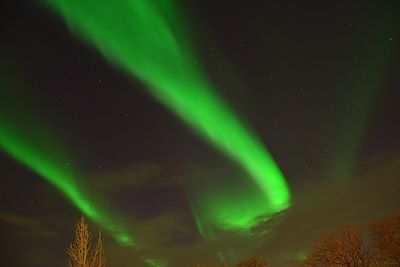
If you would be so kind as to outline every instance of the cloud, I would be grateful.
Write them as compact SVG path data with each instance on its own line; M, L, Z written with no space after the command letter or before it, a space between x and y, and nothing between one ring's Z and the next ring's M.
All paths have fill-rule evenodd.
M53 238L60 237L58 233L44 226L40 220L29 217L11 213L4 212L0 212L0 221L4 223L8 224L12 226L16 229L19 235L25 238Z
M157 215L134 226L143 236L146 256L167 261L171 267L184 267L191 266L197 262L204 263L218 263L222 257L229 261L236 261L247 256L254 255L260 256L268 261L271 266L300 266L299 258L307 252L312 241L318 239L322 234L338 231L346 224L365 224L372 220L388 216L397 208L400 192L400 181L398 177L400 170L400 157L395 159L388 159L380 158L369 161L349 180L343 182L333 178L316 181L305 181L306 185L300 191L294 192L293 205L288 211L274 216L273 220L268 220L254 228L252 233L240 233L228 231L215 231L215 237L205 241L199 236L189 236L190 242L185 242L176 237L177 233L192 233L196 231L190 227L190 218L184 218L192 214L172 210L166 211ZM138 262L138 266L147 266L142 263ZM202 173L211 173L203 170Z
M61 240L59 233L55 231L46 225L39 219L7 212L0 212L0 236L2 241L1 250L1 254L0 261L0 265L5 266L30 266L34 267L45 266L54 266L54 262L57 262L57 256L61 255L65 252L63 250L57 251Z
M154 164L139 164L123 170L109 171L91 176L90 181L99 181L99 185L93 184L93 191L103 191L110 196L110 200L116 208L121 210L140 246L132 248L120 246L108 235L104 232L106 254L109 265L116 267L145 267L144 259L151 258L166 261L170 267L189 267L196 263L218 263L222 257L229 261L235 261L250 255L257 255L267 260L271 266L296 266L298 257L309 248L311 241L319 238L322 234L339 230L344 224L357 223L363 224L369 221L389 215L398 205L400 190L400 181L398 177L400 170L400 157L391 160L380 158L368 161L352 179L347 181L339 181L333 178L316 181L304 181L303 186L295 191L293 197L293 205L287 212L276 215L273 219L260 224L249 233L216 230L213 238L205 240L198 233L188 201L186 189L196 187L196 183L202 179L210 179L211 184L221 175L231 176L232 170L217 170L193 166L180 168L179 174L168 173L161 166ZM65 249L73 237L73 226L80 213L54 190L47 190L51 185L43 185L44 189L40 189L42 201L45 205L40 208L34 218L12 213L0 212L0 222L2 226L2 238L13 241L5 249L18 258L19 266L52 266L56 263L65 263ZM90 225L93 234L97 233L97 227Z
M175 182L169 175L162 170L161 166L155 163L148 162L144 162L131 165L124 168L106 170L102 169L99 171L88 174L88 182L94 185L96 189L107 192L117 192L122 189L128 188L132 188L138 186L144 185L150 183L161 185L168 185Z
M380 159L371 161L356 175L349 181L339 181L332 178L321 181L316 181L309 183L305 190L296 193L293 198L293 205L280 225L268 236L260 247L254 249L253 253L261 255L270 261L273 266L285 266L291 261L295 261L299 254L307 250L312 241L317 239L323 234L340 230L345 224L365 224L372 220L390 215L399 206L400 186L400 157L392 160L384 160Z

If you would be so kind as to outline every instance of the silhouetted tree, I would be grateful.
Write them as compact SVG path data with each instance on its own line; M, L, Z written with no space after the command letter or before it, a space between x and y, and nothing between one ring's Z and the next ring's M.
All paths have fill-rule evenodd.
M340 234L336 235L327 235L317 242L313 243L312 247L312 251L308 256L305 262L306 267L368 267L373 266L373 260L371 250L367 247L363 237L363 232L361 228L354 226L346 226Z
M267 263L263 260L258 257L250 257L250 258L243 260L242 260L235 265L235 267L267 267Z
M371 237L371 243L374 250L376 259L380 266L389 265L400 266L400 209L395 214L395 215L386 219L380 220L374 222L369 225L369 229Z
M196 267L267 267L267 263L263 260L258 257L251 257L240 261L236 264L230 265L221 264L211 265L201 265L197 264Z

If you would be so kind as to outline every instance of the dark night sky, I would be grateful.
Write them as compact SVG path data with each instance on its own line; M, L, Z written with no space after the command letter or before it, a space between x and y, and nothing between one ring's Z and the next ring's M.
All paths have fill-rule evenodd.
M192 132L173 114L151 97L141 83L110 64L88 44L72 35L61 19L34 1L3 1L0 6L0 79L18 72L18 81L29 90L42 110L51 114L67 146L73 148L77 167L98 192L105 193L108 207L121 211L127 218L135 218L133 225L146 243L146 249L133 250L119 246L106 235L106 253L110 267L144 266L140 259L149 255L167 260L171 266L190 266L196 262L216 261L218 249L232 243L232 259L257 254L269 260L273 266L293 266L296 253L307 249L308 244L322 233L335 230L347 223L361 223L390 214L400 204L400 126L399 122L400 48L400 2L395 0L357 1L212 1L197 0L185 4L189 27L203 64L218 90L258 135L271 152L287 178L292 189L294 204L281 223L269 234L260 239L239 237L230 232L222 233L217 241L205 241L198 233L187 202L184 181L195 179L218 179L222 176L243 175L243 170ZM80 214L56 189L0 150L0 266L65 266L65 249L72 238L73 225ZM344 161L351 161L352 170L348 179L337 178ZM385 51L391 51L384 65L374 65L375 59L382 57ZM370 91L371 77L376 77L377 83ZM348 156L353 145L356 149L354 157ZM0 80L0 91L6 85Z

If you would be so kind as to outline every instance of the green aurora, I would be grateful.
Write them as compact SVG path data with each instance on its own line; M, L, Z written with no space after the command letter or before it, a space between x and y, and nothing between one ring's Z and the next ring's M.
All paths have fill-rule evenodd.
M398 31L391 26L399 15L394 9L390 12L386 8L384 13L382 10L376 10L370 16L369 24L365 26L366 30L364 35L361 39L360 52L356 53L360 56L359 65L357 68L352 67L347 77L344 77L345 82L339 86L350 86L349 91L349 99L340 115L342 121L338 131L337 130L331 138L336 141L333 144L334 155L342 155L333 160L332 170L334 170L334 176L343 181L348 180L352 173L359 150L361 144L363 140L366 127L368 126L369 112L373 109L375 101L379 96L380 91L384 88L383 83L392 63L395 48L391 41L392 38L398 37Z
M204 230L211 225L224 229L239 230L246 230L253 226L258 216L267 216L290 207L290 192L284 177L279 168L260 140L242 123L231 109L215 91L213 86L204 73L192 48L189 35L185 30L183 19L174 0L123 0L111 3L105 0L54 0L50 4L64 19L73 33L94 45L107 60L144 82L152 95L177 115L200 136L207 140L220 151L242 166L254 180L248 180L254 186L251 192L244 192L239 190L239 194L217 191L211 199L206 192L199 200L200 211L195 217L200 232L204 235ZM192 203L195 214L196 205ZM241 188L232 184L232 188Z
M158 260L150 258L148 258L143 261L149 265L149 266L156 267L164 267L168 265L163 261Z
M37 109L33 97L28 95L21 85L16 83L6 76L11 75L3 73L0 94L0 147L12 157L39 175L62 192L82 213L111 233L118 242L124 245L134 245L134 240L121 222L115 215L105 211L100 204L101 202L91 198L84 189L83 183L79 181L82 177L74 167L71 154L67 150L62 141L59 134L49 126L50 124L44 113Z

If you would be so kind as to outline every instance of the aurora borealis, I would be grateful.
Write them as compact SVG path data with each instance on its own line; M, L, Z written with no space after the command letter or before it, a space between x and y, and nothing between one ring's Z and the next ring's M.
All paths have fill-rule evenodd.
M194 266L198 263L232 263L251 255L261 256L273 267L300 266L312 240L345 224L361 223L389 215L398 207L400 191L399 174L400 133L398 99L400 56L399 1L328 2L302 1L236 1L126 0L120 1L22 0L1 3L0 82L0 216L0 266L66 266L66 247L73 237L73 225L82 213L86 216L94 237L99 230L103 233L107 263L111 267L146 266L181 267Z
M92 200L85 191L83 184L79 182L79 174L71 164L70 155L68 155L62 141L55 137L57 131L52 130L45 121L44 113L37 111L36 107L30 103L29 97L19 85L12 81L6 82L9 78L2 74L2 80L4 82L1 93L0 112L0 147L12 157L42 177L58 189L85 215L102 226L106 230L110 232L119 243L126 245L133 245L134 241L131 235L123 228L122 224L115 219L115 215L105 213L99 206L100 202ZM28 109L24 110L26 106Z
M204 214L198 215L199 225L212 223L226 229L250 229L257 217L269 215L283 210L291 205L289 189L281 172L271 156L256 137L250 133L226 104L220 99L203 73L201 64L192 51L183 20L177 9L175 1L124 0L112 5L107 1L78 1L60 0L51 2L65 19L70 29L82 38L91 42L108 60L126 70L132 75L137 76L148 85L153 95L172 110L199 134L210 140L212 144L244 167L260 188L245 193L255 195L254 198L226 195L220 198L217 191L212 202L203 204L208 206ZM203 206L202 199L198 205ZM117 17L109 14L119 14Z

